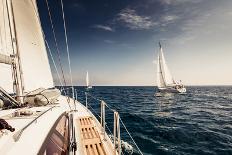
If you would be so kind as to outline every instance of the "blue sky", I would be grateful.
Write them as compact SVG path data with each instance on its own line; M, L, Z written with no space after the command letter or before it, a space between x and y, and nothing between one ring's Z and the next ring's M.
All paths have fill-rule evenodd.
M100 0L96 1L90 0L63 0L66 18L67 26L74 83L76 85L84 85L86 70L89 71L91 83L94 85L156 85L156 61L158 50L158 41L162 43L167 63L175 79L181 80L188 85L232 85L232 59L232 0L143 0ZM54 1L48 0L51 10L59 45L62 55L62 60L65 70L66 80L69 81L67 56L65 51L61 9L59 0ZM57 62L57 58L46 6L45 0L43 1L38 1L40 15L43 28ZM59 84L55 70L52 63L50 62L56 84Z

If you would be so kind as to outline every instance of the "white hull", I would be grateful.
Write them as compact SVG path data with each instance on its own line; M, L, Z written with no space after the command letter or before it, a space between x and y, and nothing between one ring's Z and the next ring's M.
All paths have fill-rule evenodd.
M186 88L182 87L184 88L176 88L172 87L169 87L165 88L158 88L159 92L163 92L172 93L185 93L186 92Z
M92 89L92 86L87 86L87 89Z
M53 130L57 129L57 131L62 132L61 126L56 126L54 129L54 125L64 113L68 113L70 109L68 104L67 97L61 95L57 104L39 107L28 108L24 108L24 109L33 111L36 114L32 116L12 117L12 113L14 113L17 109L4 110L0 112L0 117L6 120L15 130L13 133L7 130L2 130L0 133L0 154L9 155L22 154L26 155L45 154L50 154L49 146L47 140L55 137L53 134L49 136ZM91 142L96 142L104 150L106 155L110 155L114 154L114 148L112 143L107 134L105 136L105 141L102 131L101 125L93 114L85 107L77 101L75 101L77 111L72 111L74 128L75 128L75 137L77 146L76 155L82 155L86 154L86 143L83 138L82 132L82 128L78 122L79 118L92 118L92 122L95 129L95 133L98 133L98 138L94 138ZM44 114L26 128L26 126L43 112L45 112ZM75 108L73 99L70 99L70 105L73 110ZM55 138L56 141L59 138ZM56 149L53 146L52 149ZM21 129L25 128L24 130ZM56 128L59 127L59 129ZM95 143L92 144L95 145Z

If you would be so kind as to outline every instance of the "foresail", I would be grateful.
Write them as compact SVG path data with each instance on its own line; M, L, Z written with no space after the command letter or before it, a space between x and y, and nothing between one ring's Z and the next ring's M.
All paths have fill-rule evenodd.
M36 0L12 0L12 8L14 20L18 50L21 61L22 72L24 85L24 91L26 92L42 87L46 88L53 87L53 81L51 72L47 55L43 35L41 29L40 20L38 16L37 6L36 4Z
M160 48L160 60L161 72L163 73L164 81L166 85L174 85L175 83L175 81L174 81L172 76L169 70L164 57L162 48Z
M158 56L157 65L157 84L158 88L162 88L165 87L165 83L163 77L160 64L160 56Z
M13 54L10 31L8 14L7 9L7 5L6 0L2 0L0 3L0 54L1 54L9 56L12 54ZM0 62L0 86L8 92L11 93L13 93L13 80L12 75L11 66L6 64L1 64Z

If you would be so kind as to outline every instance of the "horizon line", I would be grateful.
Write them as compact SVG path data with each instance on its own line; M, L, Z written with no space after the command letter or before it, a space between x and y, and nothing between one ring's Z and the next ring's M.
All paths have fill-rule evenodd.
M103 86L116 87L118 86L123 87L123 86L128 87L128 86L135 87L159 87L156 85L91 85L94 87L99 87ZM205 85L184 85L188 87L189 86L232 86L232 84L209 84ZM86 87L86 85L73 85L75 86ZM73 87L70 85L66 85L68 86L63 86L66 87ZM62 86L60 85L54 85L60 87Z

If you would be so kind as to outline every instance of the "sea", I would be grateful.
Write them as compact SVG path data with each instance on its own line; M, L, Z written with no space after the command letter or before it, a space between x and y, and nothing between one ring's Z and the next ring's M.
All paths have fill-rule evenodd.
M106 112L107 134L113 134L113 122L114 118L112 110L118 111L122 121L138 146L144 155L232 155L232 86L195 86L187 87L187 94L157 94L157 87L130 87L124 86L120 87L110 86L97 86L87 90L83 87L75 87L78 99L82 104L86 105L86 90L87 92L87 106L99 119L100 111L100 102L103 100L110 108L106 108ZM121 123L121 139L133 147L133 154L136 155L140 154L136 146L133 142ZM124 150L124 154L131 154L126 150Z

